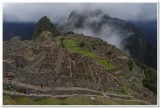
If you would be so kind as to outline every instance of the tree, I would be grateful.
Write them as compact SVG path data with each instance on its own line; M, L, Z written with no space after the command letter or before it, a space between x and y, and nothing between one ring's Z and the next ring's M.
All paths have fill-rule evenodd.
M64 40L66 40L62 37L63 38L60 38L61 43L63 43Z
M109 51L108 53L107 51L107 55L111 55L113 53Z
M79 44L80 47L82 47L86 44L85 43L81 41Z
M64 44L63 41L65 40L62 36L62 38L60 38L62 48L63 46L64 48Z

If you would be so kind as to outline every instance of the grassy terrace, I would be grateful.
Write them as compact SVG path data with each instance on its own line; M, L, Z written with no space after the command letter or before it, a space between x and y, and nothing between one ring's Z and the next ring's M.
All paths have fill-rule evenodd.
M16 105L16 103L10 96L6 95L4 95L3 98L3 104L6 105Z
M79 53L89 57L94 58L97 62L98 63L102 65L106 70L110 70L115 68L116 66L107 60L98 56L97 54L93 52L88 48L84 47L80 47L79 44L80 41L76 36L68 39L65 39L63 42L64 45L66 49L67 48L69 52L74 53ZM136 95L140 95L138 93L131 89L130 88L124 81L119 79L119 83L121 84L128 94ZM135 63L133 63L132 70L130 73L132 77L133 76L137 77L137 67ZM58 37L57 40L60 44L60 38L62 37ZM122 75L122 77L124 77L127 75ZM90 79L92 79L91 77Z
M78 39L74 38L70 39L66 39L63 41L64 47L65 45L65 49L66 47L68 51L72 53L79 53L84 55L85 56L86 56L96 59L96 61L100 64L107 70L109 70L115 68L115 65L109 62L107 62L109 61L100 57L95 53L90 50L90 49L85 47L81 47L80 48ZM57 37L56 40L59 42L57 43L61 43L60 40L61 37Z
M95 97L95 100L91 100L90 97L88 97L80 95L67 97L62 99L56 98L51 97L38 99L34 100L29 98L30 97L23 97L17 96L19 97L11 98L10 96L6 95L4 95L3 100L3 104L6 105L143 105L144 103L137 101L118 100L108 99L110 98Z
M108 70L115 68L115 65L111 63L106 60L99 60L101 59L97 60L99 64L100 63L103 67L104 66L105 69Z
M84 55L87 56L94 58L98 56L96 54L92 52L87 49L80 47L79 46L76 41L75 41L71 39L65 39L63 43L64 43L65 47L67 48L69 52L74 53L79 53Z

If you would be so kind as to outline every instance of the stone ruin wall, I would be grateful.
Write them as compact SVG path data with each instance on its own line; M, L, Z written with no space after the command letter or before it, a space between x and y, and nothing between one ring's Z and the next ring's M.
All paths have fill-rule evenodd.
M89 70L86 69L88 69L87 64L95 63L90 58L82 56L81 54L70 54L64 53L66 54L66 58L64 55L64 63L61 71L61 75L64 75L68 77L63 77L59 78L58 77L59 81L57 84L55 77L54 79L55 71L51 71L47 72L49 70L44 70L49 67L47 67L40 70L42 71L38 73L37 72L29 73L29 70L34 71L35 68L34 67L38 64L45 58L50 64L54 63L50 61L52 58L53 62L55 58L56 59L58 53L57 52L59 49L53 45L49 48L47 48L47 58L46 58L46 54L43 52L39 52L35 50L33 52L37 54L38 54L32 61L28 61L28 66L27 64L24 68L25 72L21 73L22 76L19 75L18 78L20 82L25 82L23 83L31 84L39 86L42 84L44 86L49 86L51 87L56 85L59 86L76 86L93 89L101 89L101 88L100 84L96 83L92 83L88 80L88 76ZM92 68L93 73L95 77L97 77L95 73L95 69L96 71L97 69ZM102 69L101 71L99 67L99 72L102 72L103 74ZM76 78L74 81L72 78L72 77ZM108 85L106 86L110 86L112 85ZM47 65L50 67L52 66ZM54 53L55 52L57 53Z

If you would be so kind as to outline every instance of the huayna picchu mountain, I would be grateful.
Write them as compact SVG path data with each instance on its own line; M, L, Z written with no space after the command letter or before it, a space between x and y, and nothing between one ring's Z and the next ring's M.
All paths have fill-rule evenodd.
M117 104L121 105L125 104L130 105L136 104L137 105L153 105L157 104L157 98L156 93L157 91L156 72L155 70L149 67L144 65L132 58L127 55L115 46L110 44L106 42L101 39L72 32L58 32L60 35L56 36L58 30L54 28L54 31L50 31L50 28L54 27L50 22L49 24L49 18L43 17L38 23L35 31L39 31L33 36L33 40L19 40L18 38L14 38L8 41L4 41L3 46L3 84L4 104L60 104L58 105L67 104L74 104L81 105L85 104L94 105L112 105ZM39 23L43 21L43 26Z
M45 16L41 18L38 22L33 33L32 39L34 39L38 36L39 36L42 31L47 31L47 30L53 34L53 36L56 36L60 34L60 33L51 22L50 19L49 19Z

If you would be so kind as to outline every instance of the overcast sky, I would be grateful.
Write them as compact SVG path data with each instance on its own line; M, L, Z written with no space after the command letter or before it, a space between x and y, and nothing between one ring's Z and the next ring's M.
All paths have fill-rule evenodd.
M75 10L80 10L82 11L86 9L99 9L103 11L105 13L111 16L111 17L115 17L120 18L124 20L155 20L157 17L157 4L149 3L111 3L93 3L89 4L85 3L78 4L72 3L63 4L57 3L50 3L46 4L42 3L12 3L8 4L3 4L3 9L4 21L17 22L37 22L41 17L46 16L50 18L52 22L58 23L56 22L62 21L67 19L71 11L77 9Z

